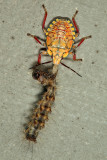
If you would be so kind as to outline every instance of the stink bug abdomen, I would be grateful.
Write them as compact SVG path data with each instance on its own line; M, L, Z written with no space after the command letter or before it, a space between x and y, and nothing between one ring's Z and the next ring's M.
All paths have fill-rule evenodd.
M53 57L53 64L57 64L58 65L60 63L61 59L66 57L69 53L69 52L71 49L74 43L75 35L75 30L73 25L71 21L67 18L58 17L54 19L49 25L46 31L46 41L47 49L47 53Z

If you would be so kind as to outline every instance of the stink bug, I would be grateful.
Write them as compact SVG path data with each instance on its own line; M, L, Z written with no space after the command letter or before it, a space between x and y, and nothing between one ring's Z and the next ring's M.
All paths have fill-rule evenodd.
M57 17L52 20L49 24L47 28L45 28L45 24L47 16L47 11L44 5L42 5L43 9L44 9L45 13L42 25L43 32L45 33L46 39L44 40L34 35L32 35L29 33L26 35L33 37L37 42L46 47L46 51L41 51L38 56L38 64L41 64L41 54L48 55L50 55L51 56L53 60L53 64L57 65L61 64L60 63L68 68L70 68L69 67L62 63L61 60L66 57L70 54L73 54L73 60L76 61L82 61L82 59L77 59L76 56L76 48L80 46L83 42L86 39L91 38L91 35L89 36L84 37L76 41L75 39L79 36L79 29L77 24L75 20L75 16L77 15L78 11L77 9L74 15L73 14L72 20L66 17ZM45 41L45 43L42 43L41 40ZM80 76L78 73L73 70L76 73ZM71 67L70 69L72 70ZM47 61L46 63L48 63Z

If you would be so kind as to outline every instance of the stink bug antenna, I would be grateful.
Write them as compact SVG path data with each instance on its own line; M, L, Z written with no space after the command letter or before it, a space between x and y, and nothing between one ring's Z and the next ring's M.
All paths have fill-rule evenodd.
M65 63L60 62L61 64L74 72L79 76L82 77L81 75L71 68L64 64Z

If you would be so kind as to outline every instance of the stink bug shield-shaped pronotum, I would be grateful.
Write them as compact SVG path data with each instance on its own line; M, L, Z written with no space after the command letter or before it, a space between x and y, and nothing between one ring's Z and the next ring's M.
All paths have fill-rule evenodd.
M41 58L41 54L45 55L49 55L51 56L53 60L52 60L54 65L59 65L60 63L66 67L70 69L76 73L80 76L79 74L69 67L65 65L65 64L61 62L62 59L66 57L70 54L73 54L73 60L76 61L82 61L82 59L77 59L76 56L76 48L80 46L83 42L86 39L91 38L91 36L87 36L80 39L76 41L76 39L79 35L79 29L77 24L75 20L75 16L77 15L78 11L77 9L74 15L73 14L72 20L66 17L57 17L52 20L49 24L47 28L45 28L45 24L47 16L47 11L44 5L42 5L43 9L44 9L45 13L42 25L43 32L45 33L46 38L44 41L46 42L44 43L41 42L42 39L34 35L32 35L29 33L26 35L33 37L37 42L46 47L46 51L42 50L44 51L41 50L38 56L38 65L40 65L41 63ZM51 61L43 63L42 63L43 64L51 62Z

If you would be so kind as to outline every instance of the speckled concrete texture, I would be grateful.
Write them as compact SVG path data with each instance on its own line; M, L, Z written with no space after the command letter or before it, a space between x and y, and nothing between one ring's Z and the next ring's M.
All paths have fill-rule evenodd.
M107 0L63 0L22 0L0 0L0 76L0 159L3 160L106 160L107 158L107 101L107 44ZM42 86L37 81L33 80L29 67L37 60L37 55L41 46L31 38L26 36L28 32L44 38L41 25L43 20L44 12L42 5L44 3L48 11L48 15L46 25L56 16L62 16L72 18L76 8L78 8L79 12L76 19L80 29L80 34L79 38L82 38L83 36L92 35L92 39L87 40L77 49L77 58L83 58L83 62L73 62L71 56L67 59L63 60L63 62L81 74L82 78L78 76L60 64L57 80L57 92L55 102L51 113L44 129L39 134L36 144L29 142L24 139L23 126L31 112L30 111L33 107L33 103L38 100L38 96L42 90ZM50 60L50 57L43 57L43 61Z

